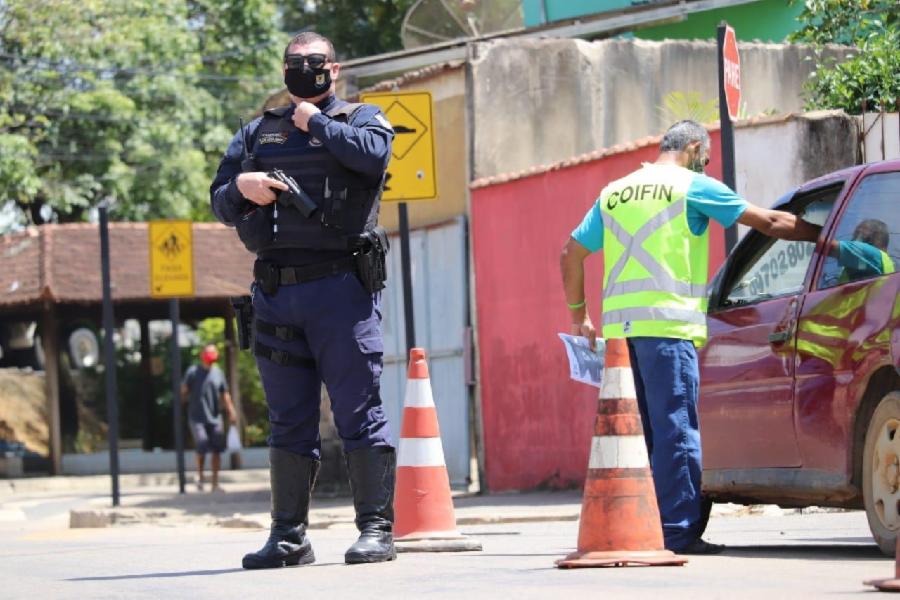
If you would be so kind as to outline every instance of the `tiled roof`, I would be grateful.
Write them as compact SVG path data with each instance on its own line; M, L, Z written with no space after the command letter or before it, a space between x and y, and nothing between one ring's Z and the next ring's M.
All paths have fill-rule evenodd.
M391 91L412 83L423 81L449 70L454 70L463 66L466 61L450 61L429 66L416 70L405 73L397 78L381 81L367 88L360 90L359 94Z
M59 303L94 303L102 300L99 228L94 224L64 224L31 227L23 231L0 237L0 306L22 305L47 300ZM245 250L233 230L219 224L195 223L192 230L193 238L195 299L216 299L248 293L254 256ZM110 223L110 231L112 294L115 301L150 299L148 227L147 223Z

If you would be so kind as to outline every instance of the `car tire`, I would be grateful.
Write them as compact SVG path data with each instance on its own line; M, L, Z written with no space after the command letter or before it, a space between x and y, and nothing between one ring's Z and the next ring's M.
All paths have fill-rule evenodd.
M900 527L900 391L894 391L884 396L878 404L869 422L866 432L862 465L863 495L866 514L873 537L884 555L894 556L898 531Z

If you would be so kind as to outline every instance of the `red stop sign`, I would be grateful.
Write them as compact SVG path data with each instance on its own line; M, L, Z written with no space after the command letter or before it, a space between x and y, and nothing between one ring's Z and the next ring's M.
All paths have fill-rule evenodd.
M728 113L731 120L736 120L738 116L741 98L741 85L740 62L734 29L729 26L726 28L723 47L723 68L724 66L723 80L727 104Z

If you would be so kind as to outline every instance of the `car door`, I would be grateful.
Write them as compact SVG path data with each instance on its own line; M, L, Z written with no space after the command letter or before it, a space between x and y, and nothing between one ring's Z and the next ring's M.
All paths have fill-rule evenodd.
M896 326L893 321L898 294L897 268L900 264L900 171L884 171L881 166L868 169L850 191L831 229L826 246L833 250L821 263L812 289L805 298L799 317L795 385L797 436L805 467L840 473L850 472L853 442L852 416L868 382L868 376L879 367L892 364L891 336Z
M709 340L700 353L701 387L700 409L705 469L742 469L800 466L801 460L795 433L793 404L794 362L797 318L808 275L812 270L815 243L777 240L751 230L730 256L714 282L708 316ZM829 215L841 186L831 186L797 195L780 209L803 215L805 219L821 225Z

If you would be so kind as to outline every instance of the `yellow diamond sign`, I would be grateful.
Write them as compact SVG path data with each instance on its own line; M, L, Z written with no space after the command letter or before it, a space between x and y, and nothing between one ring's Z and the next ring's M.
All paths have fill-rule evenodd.
M192 230L190 221L151 221L149 225L150 275L150 294L152 298L189 297L194 295L193 259L192 244Z
M392 156L388 167L386 183L382 199L388 201L403 201L433 199L437 194L431 95L427 92L412 92L406 93L366 94L360 96L360 101L379 106L393 128L395 135L392 145Z

